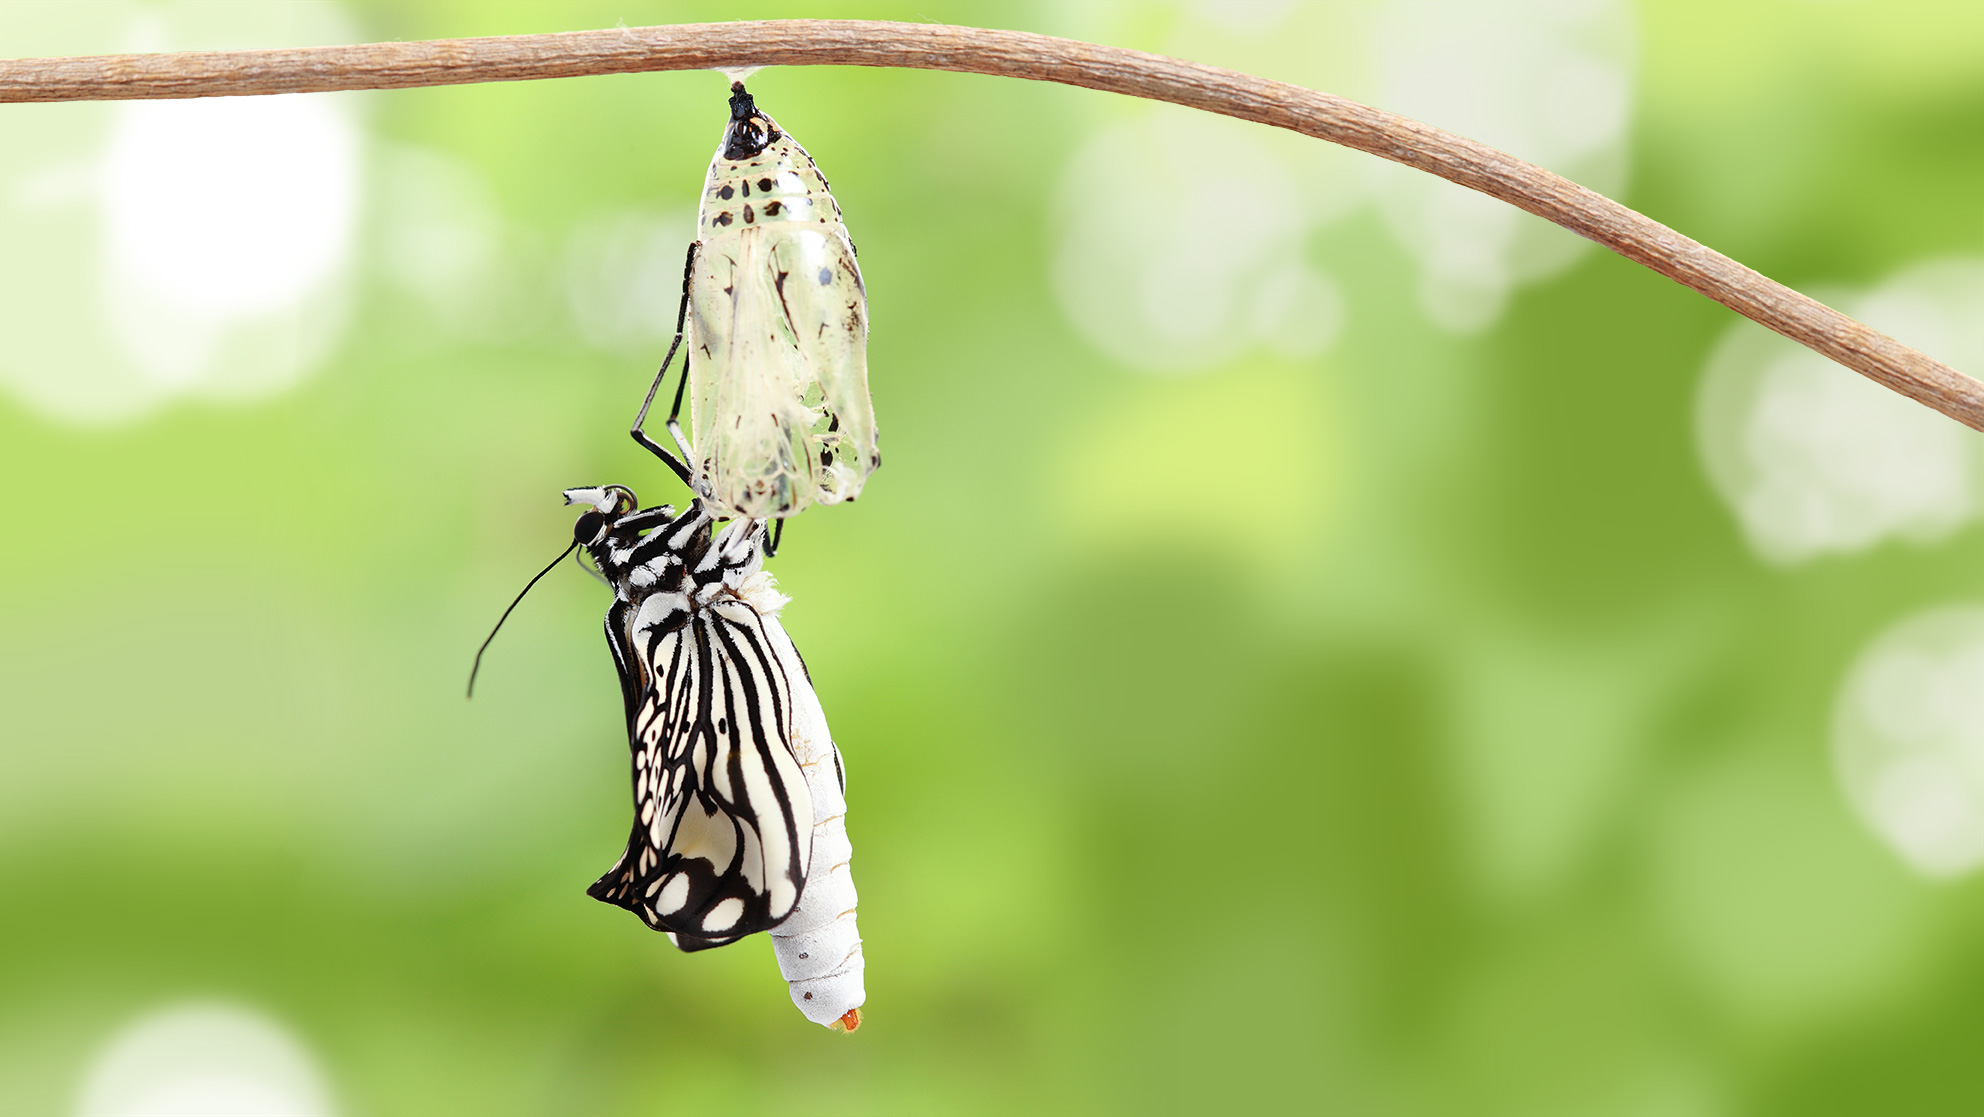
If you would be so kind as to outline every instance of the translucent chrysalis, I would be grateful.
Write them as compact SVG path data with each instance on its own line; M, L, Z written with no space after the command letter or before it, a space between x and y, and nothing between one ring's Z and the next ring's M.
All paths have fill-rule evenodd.
M668 423L703 496L721 515L758 520L790 517L812 504L853 500L880 461L866 369L867 308L855 251L827 182L806 150L757 107L741 82L733 82L728 125L709 169L699 211L698 239L690 247L677 335L635 424L637 437L677 347L688 338L685 370ZM693 439L701 454L692 454L677 425L685 387L690 402Z

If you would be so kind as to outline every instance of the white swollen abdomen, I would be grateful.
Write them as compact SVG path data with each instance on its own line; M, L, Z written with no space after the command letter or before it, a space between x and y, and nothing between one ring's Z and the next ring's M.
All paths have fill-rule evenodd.
M775 621L767 624L790 682L793 702L792 743L794 755L801 765L813 803L811 863L799 906L771 932L775 955L796 1007L812 1022L851 1031L859 1022L858 1008L865 1002L864 961L856 920L856 893L851 877L851 846L845 826L844 772L821 706L790 640Z

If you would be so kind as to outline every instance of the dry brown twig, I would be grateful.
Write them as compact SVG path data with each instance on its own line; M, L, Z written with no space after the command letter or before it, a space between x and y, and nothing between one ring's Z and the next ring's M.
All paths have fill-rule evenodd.
M865 21L788 20L664 26L563 33L280 50L117 55L0 61L0 102L150 99L396 88L654 71L772 65L851 65L932 69L1049 81L1184 105L1327 140L1431 173L1541 216L1695 290L1855 371L1976 429L1984 430L1984 384L1694 241L1614 201L1501 151L1410 119L1325 93L1175 58L1029 33L942 25Z

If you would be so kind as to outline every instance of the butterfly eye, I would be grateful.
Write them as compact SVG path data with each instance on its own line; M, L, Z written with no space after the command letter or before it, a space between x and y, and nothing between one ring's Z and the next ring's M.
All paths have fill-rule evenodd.
M574 524L574 540L580 544L591 544L596 542L602 537L606 524L605 517L596 510L583 513Z

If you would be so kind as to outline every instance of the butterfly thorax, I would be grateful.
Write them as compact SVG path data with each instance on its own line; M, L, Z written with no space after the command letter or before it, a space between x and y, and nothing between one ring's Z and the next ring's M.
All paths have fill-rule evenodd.
M683 592L692 581L690 566L701 555L690 551L667 548L648 553L652 537L670 529L673 524L645 533L632 529L614 529L600 542L588 545L586 549L619 599L635 603L651 594Z
M762 612L775 612L784 602L782 595L765 591L772 583L760 568L763 524L735 522L712 537L711 510L699 502L680 514L655 524L656 512L665 517L672 510L664 508L626 515L586 549L620 601L634 610L633 629L664 629L681 623L696 612L727 601L740 601Z

